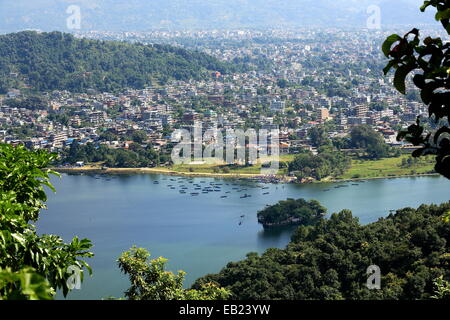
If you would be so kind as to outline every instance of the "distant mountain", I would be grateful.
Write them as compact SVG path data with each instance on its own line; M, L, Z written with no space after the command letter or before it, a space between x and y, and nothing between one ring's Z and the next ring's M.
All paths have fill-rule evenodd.
M13 32L26 29L39 29L45 31L59 30L68 31L66 19L71 15L65 12L70 5L79 5L81 12L81 30L126 31L144 31L152 29L209 29L294 27L307 26L364 28L370 13L366 12L370 5L378 5L381 10L381 18L382 28L394 25L403 25L414 26L418 24L433 24L433 12L423 13L418 10L423 0L126 0L0 0L0 32Z
M187 80L207 78L212 70L226 73L238 71L238 66L226 63L204 53L192 51L166 45L153 45L131 44L122 42L76 39L71 35L58 32L46 33L39 33L28 31L0 36L0 91L4 92L7 88L28 85L38 90L45 90L64 89L77 92L81 92L90 88L103 91L111 91L128 87L137 89L142 88L156 81L161 82L171 79Z

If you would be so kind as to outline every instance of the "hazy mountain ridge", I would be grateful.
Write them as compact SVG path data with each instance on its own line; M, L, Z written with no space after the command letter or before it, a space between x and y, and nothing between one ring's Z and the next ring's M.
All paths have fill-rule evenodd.
M66 19L70 15L65 12L70 5L78 5L81 10L81 30L129 31L143 31L153 29L209 29L232 28L263 28L313 26L330 27L349 27L364 28L368 17L367 8L371 5L378 5L381 9L381 22L383 26L403 24L408 25L433 24L432 11L424 14L418 10L423 0L337 0L333 1L325 0L242 0L192 0L188 1L178 0L130 0L126 1L112 0L36 0L32 1L22 0L0 0L0 32L10 32L26 29L39 29L44 31L59 30L67 31Z

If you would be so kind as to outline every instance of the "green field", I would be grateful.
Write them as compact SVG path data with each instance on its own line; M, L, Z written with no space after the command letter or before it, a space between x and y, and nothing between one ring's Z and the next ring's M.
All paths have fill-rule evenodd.
M383 177L389 177L420 174L433 173L434 171L434 161L433 157L420 158L418 163L403 167L402 164L402 159L407 159L412 157L409 155L402 155L401 157L395 158L389 158L378 160L352 160L351 168L343 175L336 179L349 179L362 178L360 179Z
M434 160L432 157L420 158L417 163L405 166L402 165L402 160L412 157L409 155L403 155L397 158L388 158L377 160L364 160L354 159L349 170L344 174L335 178L339 180L376 178L381 177L389 177L434 173ZM206 173L210 174L214 173L219 174L253 174L258 175L261 171L261 164L246 167L244 166L235 166L211 164L184 164L182 165L175 165L168 168L173 171L183 173ZM295 157L295 155L282 155L279 162L291 162ZM281 168L278 173L279 175L287 174L287 168Z

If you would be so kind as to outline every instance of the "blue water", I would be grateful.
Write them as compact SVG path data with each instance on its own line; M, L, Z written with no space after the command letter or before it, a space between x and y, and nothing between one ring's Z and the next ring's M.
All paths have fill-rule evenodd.
M262 184L226 179L202 178L182 178L159 175L73 176L64 174L61 179L55 178L53 182L57 190L57 194L49 194L48 210L42 212L38 227L39 233L58 234L68 241L75 236L92 239L95 257L88 260L94 271L93 277L86 277L80 290L74 290L69 294L68 299L99 299L110 296L121 297L128 286L128 279L118 270L116 261L120 254L134 245L147 248L154 257L162 256L169 259L168 268L173 271L182 270L187 272L185 285L189 286L196 279L206 274L220 271L228 262L240 260L249 252L262 252L271 247L284 247L289 241L293 228L266 231L257 223L256 213L267 205L289 198L317 199L330 213L349 208L365 225L387 215L390 210L406 207L416 207L423 203L442 203L450 200L450 180L438 177L425 177L373 180L355 185L346 182L347 187L335 188L343 183L298 185L290 184ZM220 191L203 194L201 190L194 190L194 184L200 184L203 188L211 183L220 184ZM189 188L185 194L178 193L182 184ZM190 192L199 192L199 196L191 196ZM252 197L241 198L246 193Z

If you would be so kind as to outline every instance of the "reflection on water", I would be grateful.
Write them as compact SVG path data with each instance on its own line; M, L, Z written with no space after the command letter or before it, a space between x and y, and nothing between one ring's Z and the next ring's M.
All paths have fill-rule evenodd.
M294 232L299 226L277 226L279 227L264 228L257 233L258 240L258 244L263 247L267 247L267 244L279 243L286 244L286 239L290 240L290 238Z

